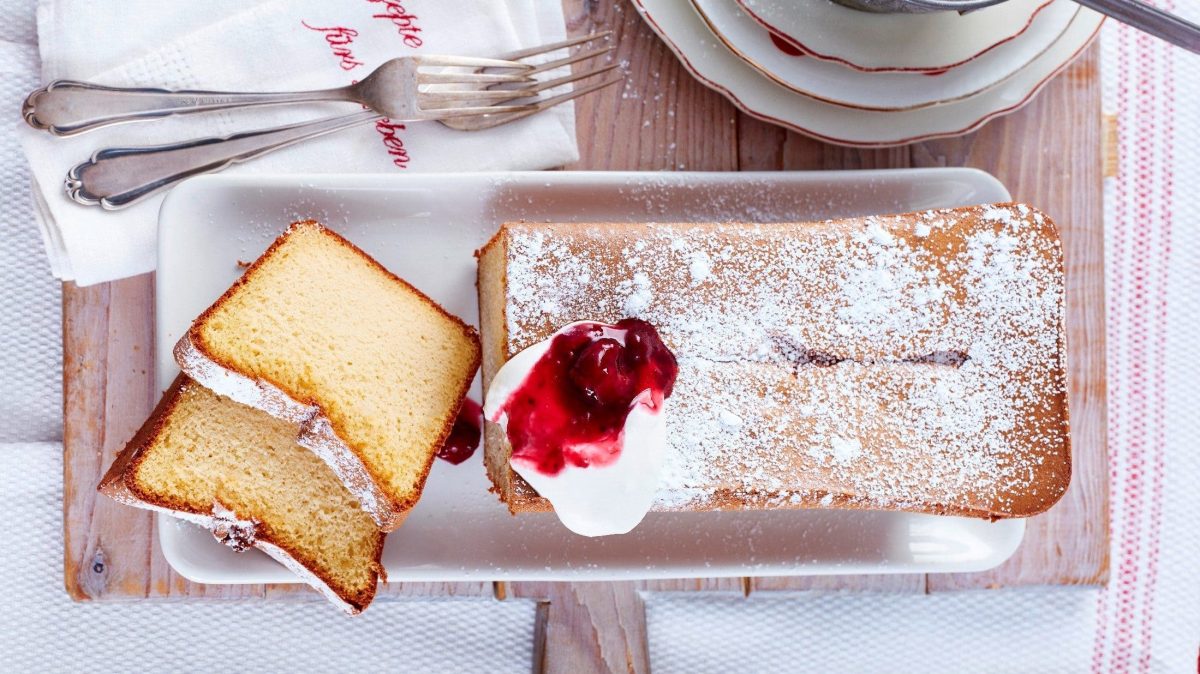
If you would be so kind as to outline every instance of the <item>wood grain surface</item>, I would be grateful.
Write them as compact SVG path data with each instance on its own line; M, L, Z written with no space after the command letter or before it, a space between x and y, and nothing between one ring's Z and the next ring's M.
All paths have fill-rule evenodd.
M1103 143L1097 52L1094 46L1025 108L964 137L878 150L838 148L754 120L691 78L624 0L565 0L568 28L572 34L613 29L617 60L626 66L627 82L583 100L576 106L581 159L571 170L795 170L946 166L976 166L998 177L1017 199L1039 205L1059 222L1066 250L1070 395L1074 466L1073 483L1064 500L1047 514L1030 520L1025 540L1013 558L993 571L977 574L718 579L608 583L393 583L381 588L380 598L457 595L528 598L540 601L534 668L547 671L648 671L650 659L641 593L663 591L761 592L787 590L837 590L925 592L1051 584L1096 585L1107 582L1108 560L1102 197ZM94 490L104 469L148 414L158 395L153 383L153 278L149 275L85 288L64 284L64 578L67 591L76 600L257 597L275 600L320 600L304 585L207 586L190 583L173 572L160 554L153 515L99 498Z

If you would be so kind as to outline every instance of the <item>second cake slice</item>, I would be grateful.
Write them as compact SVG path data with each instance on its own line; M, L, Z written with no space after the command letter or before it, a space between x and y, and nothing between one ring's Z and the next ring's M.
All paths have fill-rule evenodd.
M312 221L294 223L213 306L201 315L175 348L175 358L186 374L218 393L302 425L299 442L325 460L385 531L396 528L419 497L433 459L449 433L480 361L479 341L475 331L341 237Z
M121 503L166 513L210 529L218 540L237 551L255 546L289 568L347 613L358 614L371 603L384 570L380 562L385 536L318 457L295 444L296 426L215 394L180 375L136 435L119 454L99 486L101 492Z

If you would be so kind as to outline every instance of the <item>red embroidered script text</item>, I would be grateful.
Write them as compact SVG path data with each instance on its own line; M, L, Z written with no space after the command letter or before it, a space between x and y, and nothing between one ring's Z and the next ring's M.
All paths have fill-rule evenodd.
M313 26L302 20L301 24L310 30L322 33L330 47L335 57L339 58L339 65L344 70L349 71L365 64L355 57L350 47L358 33L356 30L341 26L321 27Z
M301 20L302 25L310 30L322 33L343 70L349 71L365 64L354 56L350 46L359 34L357 30L343 26L318 27ZM403 124L394 123L385 118L375 123L375 130L380 134L382 142L394 165L399 168L407 168L410 157L398 133L406 128ZM393 22L399 29L406 45L413 47L420 46L422 40L414 34L420 30L411 23L417 17L407 14L397 2L386 2L390 12L395 8ZM393 14L375 15L379 18L389 18ZM415 44L410 42L409 37L415 39ZM412 31L411 35L405 33L406 30ZM382 0L369 0L375 2Z
M392 163L399 168L407 168L410 157L401 139L397 136L396 132L405 129L405 125L394 123L385 118L377 122L375 126L376 130L381 136L388 153L393 158Z
M372 14L373 18L383 19L388 21L395 26L405 45L414 49L423 45L423 41L419 35L421 28L417 26L417 16L407 11L399 0L368 0L368 2L383 5L382 13Z

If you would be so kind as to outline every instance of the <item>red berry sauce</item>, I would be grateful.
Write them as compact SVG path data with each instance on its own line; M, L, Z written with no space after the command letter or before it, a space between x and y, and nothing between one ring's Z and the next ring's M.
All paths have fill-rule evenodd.
M483 412L479 404L470 398L465 398L463 402L452 429L443 446L437 453L437 457L456 465L465 461L473 455L480 445Z
M657 412L665 399L671 395L678 369L675 358L649 322L628 317L613 325L590 322L576 324L555 336L548 349L501 408L507 416L507 434L513 448L512 457L531 463L543 474L555 476L568 464L578 467L603 466L612 463L620 454L625 420L634 405L643 404Z

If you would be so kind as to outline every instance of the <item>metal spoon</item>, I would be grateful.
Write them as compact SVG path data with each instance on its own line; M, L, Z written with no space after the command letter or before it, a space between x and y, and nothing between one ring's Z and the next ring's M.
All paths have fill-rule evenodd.
M1078 3L1191 52L1200 54L1200 26L1174 15L1158 9L1140 0L1074 0ZM997 4L1003 0L902 0L907 4L928 11L935 10L969 11Z

